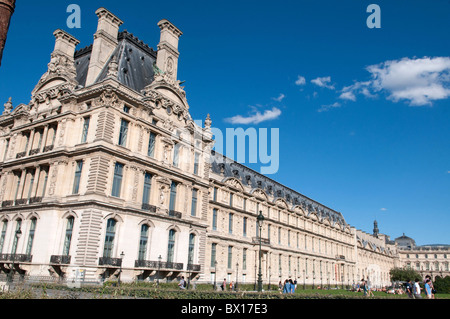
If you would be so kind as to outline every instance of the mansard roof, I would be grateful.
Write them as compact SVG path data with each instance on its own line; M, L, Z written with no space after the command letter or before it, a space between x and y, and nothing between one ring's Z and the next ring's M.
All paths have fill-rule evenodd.
M254 189L258 188L262 190L267 194L274 197L275 200L281 198L287 202L292 209L296 206L301 206L305 211L307 215L315 213L321 219L327 218L332 225L338 224L342 226L348 226L342 214L327 207L309 198L304 195L273 180L217 152L212 151L211 156L211 169L213 173L224 176L224 180L232 177L240 181L243 185L247 185Z
M156 62L157 52L132 34L124 30L118 34L118 45L98 76L95 83L100 82L108 76L108 72L112 59L116 59L118 66L117 78L119 82L132 89L139 92L153 82L154 76L153 64ZM91 45L75 52L74 58L77 74L76 79L80 86L84 87L86 82L90 59L92 51L92 45Z

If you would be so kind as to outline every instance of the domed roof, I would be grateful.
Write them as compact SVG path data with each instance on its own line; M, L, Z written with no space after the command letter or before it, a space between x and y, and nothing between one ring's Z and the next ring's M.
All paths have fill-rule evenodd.
M395 241L398 245L398 246L406 248L411 248L415 246L415 240L407 236L403 233L403 235L395 239Z

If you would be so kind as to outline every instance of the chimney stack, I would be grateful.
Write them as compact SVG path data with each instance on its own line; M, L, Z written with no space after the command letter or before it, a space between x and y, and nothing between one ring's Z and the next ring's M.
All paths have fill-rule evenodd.
M124 23L120 19L106 9L104 8L100 8L95 12L98 17L98 24L97 31L94 35L94 39L88 72L86 82L86 86L93 84L118 44L118 35L119 27Z
M165 19L162 19L158 24L161 30L160 43L158 44L157 61L157 67L170 77L175 81L177 80L177 74L179 53L178 48L179 37L183 34L177 27L175 27L172 23Z
M81 42L75 38L71 35L63 30L59 29L56 29L53 34L55 37L55 45L53 53L58 54L62 54L68 57L71 62L74 62L74 55L76 46Z
M0 0L0 66L1 64L2 56L5 45L11 17L14 12L15 8L15 0Z

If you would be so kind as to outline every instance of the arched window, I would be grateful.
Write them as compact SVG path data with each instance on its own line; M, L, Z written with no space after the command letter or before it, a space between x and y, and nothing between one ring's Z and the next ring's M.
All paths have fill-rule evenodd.
M68 256L70 251L71 242L73 230L74 221L74 217L72 216L71 216L67 218L67 222L65 236L64 244L63 249L63 254L64 256Z
M175 230L171 229L169 232L168 249L167 263L168 262L173 262L174 258L175 239Z
M140 236L139 249L138 260L145 260L147 254L148 238L149 230L149 226L145 224L141 226L141 232Z
M15 254L16 252L18 241L18 236L17 238L16 233L21 227L22 221L21 219L17 219L16 224L16 228L13 234L13 238L14 238L12 249L12 253Z
M4 222L3 223L2 230L0 240L0 253L2 253L5 239L6 235L7 225L8 225L8 221L6 219L2 221Z
M195 236L194 234L190 234L189 239L188 256L188 265L192 265L194 263L194 259L195 243Z
M33 244L35 232L37 220L34 216L31 220L31 224L29 232L28 240L27 244L26 255L31 255L31 252Z
M111 218L107 221L107 225L105 239L103 257L111 258L112 257L114 241L115 237L116 225L117 224L116 220Z

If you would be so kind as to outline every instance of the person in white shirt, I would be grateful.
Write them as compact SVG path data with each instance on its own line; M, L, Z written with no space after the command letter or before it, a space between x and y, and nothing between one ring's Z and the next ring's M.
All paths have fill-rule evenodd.
M420 299L422 298L420 294L421 294L421 289L419 283L419 279L417 279L416 278L415 283L413 287L414 296L416 299Z

